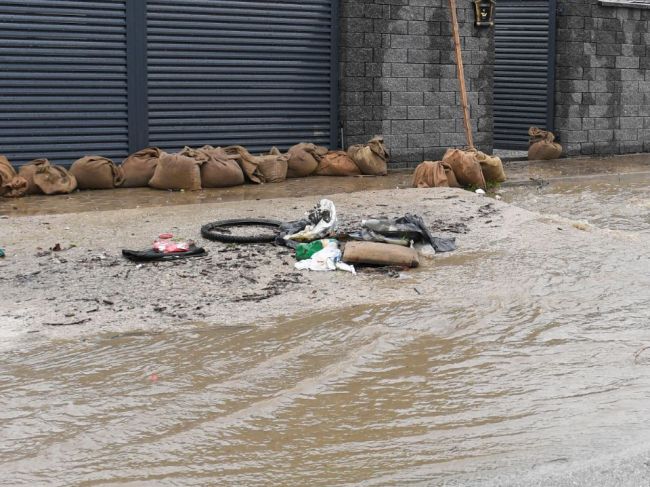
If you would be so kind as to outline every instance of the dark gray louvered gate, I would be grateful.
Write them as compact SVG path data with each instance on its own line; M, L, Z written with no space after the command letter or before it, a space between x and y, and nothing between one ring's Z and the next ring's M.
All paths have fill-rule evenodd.
M5 154L13 163L20 164L38 157L47 157L56 162L67 163L87 153L99 152L109 157L121 157L127 151L128 129L127 119L126 20L126 0L105 0L93 1L71 0L1 0L0 5L0 154Z
M335 76L336 45L333 27L338 23L337 0L284 0L276 2L256 0L148 0L148 31L149 125L150 143L168 149L177 149L185 145L217 145L242 144L255 151L269 150L273 144L283 149L300 141L312 141L318 144L336 145L337 82Z
M494 123L494 147L500 149L519 149L524 150L528 148L528 129L532 126L553 130L555 79L555 28L556 0L498 0L495 21Z
M338 73L337 68L338 0L286 0L275 2L256 0L1 0L0 5L0 152L18 165L40 156L67 165L82 155L96 153L119 160L129 153L152 144L172 151L184 146L242 144L254 151L269 150L274 144L282 149L302 140L335 147L338 140Z

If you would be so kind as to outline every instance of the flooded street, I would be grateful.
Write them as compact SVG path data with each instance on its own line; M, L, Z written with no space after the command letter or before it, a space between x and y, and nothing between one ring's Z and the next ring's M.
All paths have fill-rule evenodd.
M0 354L0 485L288 485L292 486L507 485L650 485L650 422L650 290L650 180L623 185L610 182L558 183L542 188L505 188L504 200L541 215L538 219L559 235L548 239L530 227L507 244L498 236L484 244L485 251L460 253L435 262L419 277L439 282L439 291L429 298L390 306L366 305L329 313L311 314L307 300L303 316L228 327L228 316L218 317L220 323L197 323L196 329L173 332L109 334L71 340L26 339Z

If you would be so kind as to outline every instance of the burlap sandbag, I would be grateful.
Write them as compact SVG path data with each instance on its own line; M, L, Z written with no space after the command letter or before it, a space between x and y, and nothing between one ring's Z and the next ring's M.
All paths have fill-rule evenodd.
M198 191L202 189L201 182L201 175L200 171L201 161L196 159L179 154L171 154L163 153L160 158L155 170L152 178L149 182L149 186L157 189L170 190L181 190Z
M555 137L553 133L534 127L530 127L529 132L530 139L529 143L528 160L549 160L558 159L562 154L563 149L561 145L555 142Z
M77 188L77 182L75 177L68 170L61 166L54 165L54 166L48 164L43 166L39 167L33 177L33 182L39 189L43 193L47 195L64 194L69 194Z
M152 147L144 149L132 154L123 161L121 165L124 177L123 187L146 187L153 176L160 157L162 152L159 148Z
M205 161L200 168L202 186L205 188L216 188L237 186L245 183L245 179L244 174L237 160L237 156L228 155L223 148L215 148L211 146L205 146L197 150L207 156Z
M200 149L196 149L191 147L186 146L179 154L182 156L193 159L200 165L201 165L208 161L210 156L204 151Z
M454 188L460 188L462 187L458 182L452 167L446 162L442 161L441 164L444 170L447 177L449 187Z
M486 189L486 184L481 167L476 155L477 151L470 150L466 151L458 149L449 149L445 154L442 161L450 165L456 177L458 183L463 186L471 186Z
M506 181L507 179L503 166L503 164L500 158L495 156L490 156L480 151L477 151L476 155L482 170L484 177L487 182L501 183Z
M18 175L12 178L11 180L4 184L3 184L1 189L4 193L3 196L10 198L17 198L25 196L27 193L28 183L26 179Z
M355 163L364 175L368 175L383 176L387 174L389 155L387 151L382 137L377 136L369 141L367 145L353 145L348 150L348 155Z
M79 189L111 189L121 186L124 181L122 168L115 165L112 160L101 156L86 156L74 162L70 169L70 171L77 181Z
M288 165L287 178L297 178L306 177L312 175L317 169L322 156L327 153L327 149L322 153L322 148L310 143L300 143L290 148L287 153L288 159Z
M246 178L251 182L257 184L263 183L263 176L258 167L258 162L255 157L250 154L243 146L229 146L224 149L227 154L233 156L237 156L236 160L239 164Z
M361 174L361 171L354 161L343 151L331 151L321 159L315 175L324 176L356 176Z
M270 154L259 156L252 156L243 146L229 146L224 149L228 155L233 155L237 156L237 161L240 165L247 179L256 184L280 182L286 179L288 168L288 158L275 148L271 150Z
M445 169L440 161L425 161L417 167L414 173L413 180L413 188L420 188L449 187L449 184Z
M0 155L0 196L9 191L9 188L5 188L5 185L8 185L11 180L16 176L16 172L12 165L6 157Z
M262 155L257 158L257 163L259 170L263 177L263 182L268 183L275 183L284 181L287 177L288 167L288 156L282 154L278 149L273 147L268 155Z
M25 179L28 183L27 190L27 194L42 194L42 190L36 184L34 180L34 176L40 168L51 166L48 159L35 159L24 165L20 167L19 171L19 175Z

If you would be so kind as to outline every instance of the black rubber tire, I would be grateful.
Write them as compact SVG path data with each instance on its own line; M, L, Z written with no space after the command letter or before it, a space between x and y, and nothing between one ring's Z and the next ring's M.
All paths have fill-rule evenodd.
M219 241L225 243L239 243L243 244L262 243L269 243L274 242L279 233L279 228L282 222L274 220L247 218L245 219L234 219L218 221L204 225L201 229L201 233L204 238L214 241ZM242 236L231 235L219 232L219 229L233 227L240 227L243 226L256 226L272 228L274 231L270 233Z

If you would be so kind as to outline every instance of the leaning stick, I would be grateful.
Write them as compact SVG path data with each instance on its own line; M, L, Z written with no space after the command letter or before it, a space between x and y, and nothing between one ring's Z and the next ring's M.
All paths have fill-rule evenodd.
M467 91L465 79L460 37L458 20L457 15L456 0L449 0L449 4L451 13L452 31L454 39L457 67L457 71L460 87L461 104L463 109L464 122L467 144L470 149L474 148Z

